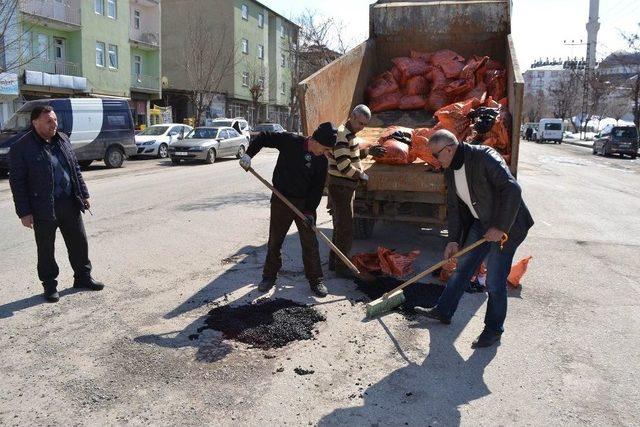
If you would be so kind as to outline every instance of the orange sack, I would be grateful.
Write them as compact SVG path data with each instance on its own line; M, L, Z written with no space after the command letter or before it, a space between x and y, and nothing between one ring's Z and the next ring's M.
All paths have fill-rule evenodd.
M369 272L381 272L387 275L395 277L402 277L412 272L412 265L421 252L416 250L405 254L400 254L383 247L378 247L377 251L373 253L362 253L354 255L352 259L357 268L361 268Z
M500 99L506 97L506 90L507 82L506 75L505 71L492 70L487 73L484 81L487 87L487 93L495 99Z
M369 106L372 112L376 113L379 112L398 109L399 104L402 97L402 94L398 92L391 92L393 93L388 93L376 98L371 99L369 102Z
M386 94L399 91L399 86L396 80L391 72L387 71L380 75L375 78L371 84L367 87L366 92L368 99L373 99L378 98Z
M427 99L421 95L404 95L401 99L397 107L401 110L411 110L422 109L425 107Z
M477 99L473 98L465 101L457 102L447 105L441 108L434 113L434 116L437 117L440 125L451 132L457 137L459 141L463 141L468 134L471 121L467 116L473 109L481 105L481 102Z
M436 52L432 55L429 61L432 64L440 67L447 78L457 78L464 67L465 63L465 59L461 56L452 50L444 49Z
M404 92L408 95L423 95L427 93L428 89L428 83L425 77L418 75L420 76L415 76L409 79L406 84L404 88ZM418 107L423 108L424 107Z
M510 273L507 279L508 284L516 288L520 286L522 278L526 272L528 267L528 264L532 258L532 255L522 259L512 266Z
M400 72L402 77L402 81L405 81L412 77L424 74L427 70L427 64L424 60L420 59L416 59L407 57L398 57L392 59L394 66L398 68Z
M436 170L440 170L442 166L440 162L436 159L432 152L429 148L428 143L428 139L425 137L417 135L414 133L411 138L412 144L410 149L410 153L419 158L425 162L430 165Z
M428 62L433 55L433 53L425 52L421 52L413 50L411 50L410 53L410 57L416 59L421 59L425 61L426 62Z

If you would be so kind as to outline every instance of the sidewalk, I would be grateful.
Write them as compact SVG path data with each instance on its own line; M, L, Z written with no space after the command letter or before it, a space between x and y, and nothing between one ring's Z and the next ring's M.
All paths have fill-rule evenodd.
M563 140L562 142L566 144L584 147L592 149L593 145L593 141L577 140Z

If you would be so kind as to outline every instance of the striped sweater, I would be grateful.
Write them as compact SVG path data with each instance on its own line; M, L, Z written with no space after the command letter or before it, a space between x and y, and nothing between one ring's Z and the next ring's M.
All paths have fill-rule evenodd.
M333 156L329 158L329 175L337 177L355 180L359 179L360 173L362 170L359 145L354 132L351 131L347 125L343 125L338 128L337 137L337 142L333 150Z

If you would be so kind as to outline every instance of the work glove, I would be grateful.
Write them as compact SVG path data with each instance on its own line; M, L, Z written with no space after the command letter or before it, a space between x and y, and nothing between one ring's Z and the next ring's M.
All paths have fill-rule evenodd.
M315 224L316 220L314 215L312 214L306 213L304 214L305 218L305 222L308 227L312 228Z
M411 144L411 135L410 133L399 131L397 131L390 135L392 139L394 139L405 144L410 146Z
M246 171L248 171L251 166L251 162L252 158L247 154L244 154L239 161L240 166Z
M380 145L376 145L369 148L369 154L375 158L379 158L384 156L386 153L386 148Z

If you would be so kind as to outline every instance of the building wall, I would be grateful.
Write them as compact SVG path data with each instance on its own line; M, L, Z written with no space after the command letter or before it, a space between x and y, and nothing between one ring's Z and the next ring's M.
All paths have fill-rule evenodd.
M78 65L78 75L82 75L82 53L80 48L81 44L81 35L80 31L68 32L39 25L35 25L30 22L23 22L23 28L28 29L31 33L32 54L35 56L41 53L38 41L38 35L46 35L48 43L46 59L54 60L54 48L53 41L54 37L65 39L66 61L74 63ZM43 59L46 56L42 54Z
M110 18L105 15L95 14L93 2L85 1L82 8L82 65L83 73L89 82L89 90L95 94L130 97L131 68L130 44L129 40L130 22L129 0L117 0L117 19ZM118 70L109 69L108 49L108 44L114 44L118 46ZM96 41L105 42L105 67L97 67L96 62Z
M269 46L268 29L269 31L268 11L262 6L250 0L233 0L234 37L236 46L236 64L233 75L234 79L232 97L238 99L251 101L252 97L248 86L243 85L243 73L248 72L251 80L262 75L265 79L265 90L259 102L268 102L269 96L270 65L268 52ZM244 54L241 49L242 39L248 40L249 46L248 53ZM242 5L246 5L248 9L248 20L242 19ZM258 59L258 45L264 46L264 59ZM258 14L264 15L264 25L261 29L258 24Z

